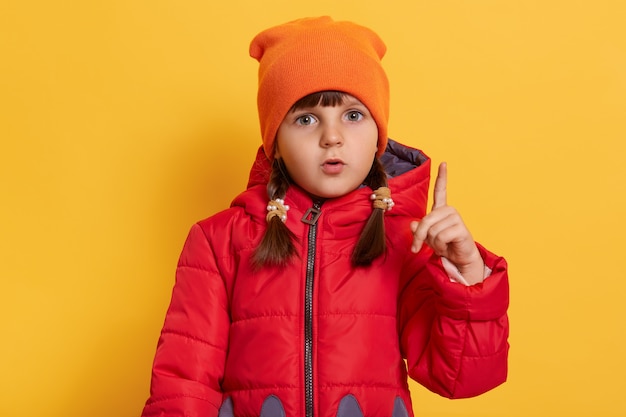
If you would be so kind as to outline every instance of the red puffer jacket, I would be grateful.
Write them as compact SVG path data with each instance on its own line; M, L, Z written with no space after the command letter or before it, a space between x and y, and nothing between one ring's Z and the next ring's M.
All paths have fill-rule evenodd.
M427 247L417 255L410 252L412 237L408 223L425 215L431 161L418 151L391 142L382 161L393 177L389 182L396 205L385 217L389 251L367 267L352 268L350 258L357 239L373 208L367 186L319 205L297 187L290 187L284 200L290 207L286 224L297 236L299 255L286 267L251 268L250 259L264 234L267 199L265 184L270 166L261 152L252 170L248 189L236 198L230 208L192 226L177 268L176 282L155 357L150 395L143 412L143 417L170 416L209 417L224 416L253 417L265 416L302 417L413 416L406 374L436 393L453 398L475 396L496 386L506 380L508 343L508 281L505 261L479 246L484 261L493 271L483 283L468 287L450 280L440 261Z

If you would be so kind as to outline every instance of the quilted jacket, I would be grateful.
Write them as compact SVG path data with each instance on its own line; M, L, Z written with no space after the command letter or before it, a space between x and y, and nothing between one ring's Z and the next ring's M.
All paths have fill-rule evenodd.
M441 396L456 398L478 395L504 382L507 374L508 332L508 280L505 260L477 245L491 275L482 283L468 287L450 280L439 259L426 247L417 254L411 253L410 221L425 216L431 161L419 151L391 141L382 160L390 177L389 185L396 205L385 216L388 251L370 266L353 268L349 262L356 240L372 210L369 187L363 187L337 199L317 203L295 185L289 188L284 201L290 206L286 223L297 238L298 256L286 267L251 268L250 260L266 229L268 162L260 151L252 170L248 188L234 200L230 208L192 226L177 266L176 281L154 361L150 396L143 410L143 416L235 417L413 417L407 375Z

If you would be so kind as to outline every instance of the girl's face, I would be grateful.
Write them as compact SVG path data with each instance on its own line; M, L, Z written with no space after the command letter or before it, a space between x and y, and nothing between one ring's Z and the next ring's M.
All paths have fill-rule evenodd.
M277 131L275 158L282 158L292 180L311 195L323 198L332 198L344 195L358 188L362 183L370 170L377 151L378 133L377 125L365 105L353 96L346 94L342 103L335 106L324 106L318 105L297 109L288 113Z

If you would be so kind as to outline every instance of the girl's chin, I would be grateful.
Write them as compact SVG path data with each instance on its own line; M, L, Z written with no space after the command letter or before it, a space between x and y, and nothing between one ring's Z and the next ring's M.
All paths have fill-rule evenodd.
M341 197L353 191L359 187L353 189L339 190L335 189L331 190L315 190L311 191L309 190L305 190L313 200L323 200L337 198Z

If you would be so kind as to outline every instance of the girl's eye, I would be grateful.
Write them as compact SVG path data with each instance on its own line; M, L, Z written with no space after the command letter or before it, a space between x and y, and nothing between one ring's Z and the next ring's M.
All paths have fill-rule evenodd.
M308 115L303 115L298 117L296 120L296 122L297 124L307 126L312 124L315 122L315 118L313 116L306 114Z
M347 113L347 119L350 121L354 122L359 121L363 118L363 114L361 112L357 111L351 111Z

